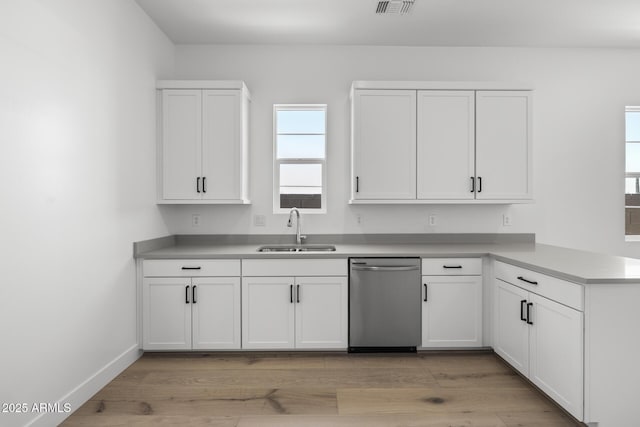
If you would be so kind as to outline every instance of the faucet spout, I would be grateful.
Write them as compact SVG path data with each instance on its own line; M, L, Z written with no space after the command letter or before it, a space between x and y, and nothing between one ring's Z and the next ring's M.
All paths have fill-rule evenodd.
M293 217L295 213L296 219L296 244L301 245L303 240L306 239L306 236L301 235L301 218L299 210L295 207L292 207L290 211L289 218L287 224L288 227L292 227L293 223Z

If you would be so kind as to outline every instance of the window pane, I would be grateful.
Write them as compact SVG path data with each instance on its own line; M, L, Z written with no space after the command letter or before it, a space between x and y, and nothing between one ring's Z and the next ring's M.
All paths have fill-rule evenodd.
M640 143L626 143L626 172L640 172Z
M634 111L632 112L626 112L625 114L626 118L625 122L626 126L626 141L640 141L640 111Z
M280 164L280 184L281 192L284 187L291 187L310 188L308 194L313 194L318 192L316 190L311 191L311 188L322 188L322 164Z
M280 196L280 208L289 208L294 207L306 209L321 209L322 191L322 164L280 164L280 186L279 190Z
M325 139L324 135L278 135L277 140L277 158L281 159L284 158L304 159L309 158L325 158Z
M286 133L314 133L325 134L325 110L277 110L277 134Z
M636 194L638 193L636 185L636 178L625 178L625 193L628 194ZM628 202L627 205L629 205Z

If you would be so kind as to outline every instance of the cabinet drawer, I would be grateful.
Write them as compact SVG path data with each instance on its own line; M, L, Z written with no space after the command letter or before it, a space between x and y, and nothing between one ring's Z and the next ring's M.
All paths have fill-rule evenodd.
M495 277L502 280L534 293L545 297L581 311L583 310L583 286L562 280L557 278L516 266L498 261L494 261L494 271Z
M453 275L482 275L482 260L479 258L422 258L422 275L436 275L440 276Z
M242 276L347 276L348 272L347 259L291 259L287 260L281 259L268 259L253 259L242 261Z
M145 277L188 277L221 276L240 276L240 260L223 260L201 259L182 259L180 260L145 260L143 263L143 273Z

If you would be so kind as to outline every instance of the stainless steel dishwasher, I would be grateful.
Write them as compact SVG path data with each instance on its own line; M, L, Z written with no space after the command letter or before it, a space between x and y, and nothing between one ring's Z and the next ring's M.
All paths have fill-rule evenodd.
M349 294L349 352L372 352L415 351L421 340L421 311L420 258L351 258L350 263Z

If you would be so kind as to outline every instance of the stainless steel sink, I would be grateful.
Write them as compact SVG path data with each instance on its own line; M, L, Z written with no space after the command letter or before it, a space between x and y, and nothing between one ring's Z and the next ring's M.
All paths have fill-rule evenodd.
M316 244L310 244L306 245L269 245L261 246L256 250L259 252L328 252L335 251L336 247L332 245Z

